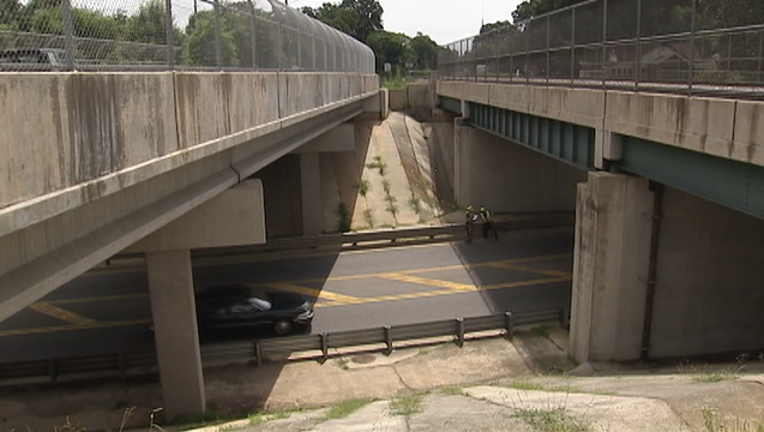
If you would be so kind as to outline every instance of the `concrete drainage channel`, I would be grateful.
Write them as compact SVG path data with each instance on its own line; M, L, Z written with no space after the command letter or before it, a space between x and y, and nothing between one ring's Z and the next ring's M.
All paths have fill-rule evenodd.
M522 326L548 324L561 324L564 328L568 323L569 313L568 309L549 309L515 314L509 312L493 315L360 330L209 345L202 347L202 359L205 367L218 366L240 363L253 363L259 366L266 362L279 362L312 359L326 360L333 355L333 351L341 355L377 352L391 352L397 348L455 342L461 346L466 340L489 337L512 337L515 327ZM107 378L121 378L157 374L156 353L144 352L79 358L17 363L0 364L0 386L70 382Z

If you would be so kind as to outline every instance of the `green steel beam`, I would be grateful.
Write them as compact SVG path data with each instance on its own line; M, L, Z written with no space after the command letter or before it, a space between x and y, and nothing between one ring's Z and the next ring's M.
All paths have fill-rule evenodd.
M582 126L480 104L470 103L468 124L474 127L515 142L544 154L585 169L592 169L594 165L594 129Z
M439 107L444 110L451 112L455 114L462 115L462 107L460 99L449 98L451 97L440 96Z
M676 147L630 137L624 137L623 146L623 159L615 163L615 168L656 181L728 207L733 208L764 220L764 167L722 158Z

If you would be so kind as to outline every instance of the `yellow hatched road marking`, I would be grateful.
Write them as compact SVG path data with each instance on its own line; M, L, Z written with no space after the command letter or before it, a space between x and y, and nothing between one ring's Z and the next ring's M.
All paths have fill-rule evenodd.
M45 302L37 302L28 306L28 308L44 314L61 320L66 322L80 326L88 325L96 323L96 321L72 312L65 310Z
M472 284L466 284L435 279L409 275L398 273L388 273L378 276L378 277L386 279L412 283L443 288L454 291L474 291L478 289Z
M301 286L290 283L272 283L267 285L274 288L285 291L308 295L317 299L319 298L328 300L342 304L351 304L358 303L360 299L359 298L336 293Z
M533 273L542 275L559 277L568 280L572 280L572 274L569 272L556 270L540 269L536 269L531 267L515 265L507 263L503 263L494 263L490 266L492 267L520 271Z
M126 300L142 298L148 298L148 293L143 293L141 294L133 294L121 295L109 296L93 297L81 298L69 299L55 300L44 302L51 305L73 304L76 303L88 302L109 301Z

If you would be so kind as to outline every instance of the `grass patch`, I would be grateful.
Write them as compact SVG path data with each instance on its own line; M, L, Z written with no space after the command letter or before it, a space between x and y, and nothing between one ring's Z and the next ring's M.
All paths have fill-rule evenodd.
M459 387L446 387L439 390L443 394L453 396L460 396L464 395L464 391Z
M741 366L735 367L714 368L706 364L701 366L693 365L680 365L678 369L680 373L691 373L693 381L700 383L714 383L738 379Z
M358 190L359 194L365 198L368 193L371 189L370 181L366 180L362 180L355 186Z
M350 361L347 358L341 357L337 359L336 360L338 367L339 367L344 370L349 370L349 365Z
M327 420L338 419L346 417L361 408L372 402L372 399L350 399L333 405L325 415L323 419Z
M393 217L397 217L397 214L399 210L397 206L393 203L391 201L385 209L393 215Z
M385 176L387 165L382 159L381 156L375 156L373 162L366 164L366 167L370 169L377 169L379 172L380 176Z
M592 430L590 425L575 418L564 408L556 408L554 409L521 409L512 414L512 418L518 418L524 422L535 431L542 432L588 432Z
M382 183L384 192L388 196L390 196L391 188L391 183L386 179L384 179Z
M413 395L415 396L410 396L393 399L390 404L393 415L401 415L405 416L421 412L422 408L421 406L423 397L420 395Z
M729 421L720 420L715 410L711 408L705 407L702 410L702 414L704 421L704 432L764 432L764 422L755 422L741 421L740 419L736 419Z
M400 75L397 75L386 78L382 84L382 88L389 89L406 89L407 85L403 77L399 76Z
M248 419L250 426L256 426L268 421L287 419L292 413L302 411L302 408L294 408L292 409L286 409L278 411L272 412L261 412L253 413L248 416Z
M412 195L410 199L409 200L409 205L413 211L417 214L421 214L421 200L412 194Z

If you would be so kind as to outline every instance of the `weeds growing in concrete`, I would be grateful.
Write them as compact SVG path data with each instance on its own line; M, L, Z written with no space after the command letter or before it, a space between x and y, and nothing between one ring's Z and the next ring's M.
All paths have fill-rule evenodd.
M366 180L360 180L356 187L358 190L359 194L365 198L368 193L371 189L370 181Z
M707 407L702 408L702 414L704 421L705 432L764 432L764 422L750 422L738 419L730 420L726 421L719 418L715 409Z
M367 209L365 210L364 211L364 218L366 222L370 228L374 228L375 224L375 220L373 214L373 210L371 209Z
M460 396L464 395L464 392L462 388L458 387L445 387L440 389L440 392L443 394L453 396Z
M326 414L324 418L326 420L338 419L346 417L361 408L372 402L372 399L350 399L333 405Z
M692 378L695 382L704 383L714 383L731 380L739 378L738 374L742 368L742 366L731 367L715 368L709 365L705 364L701 366L689 364L681 364L678 368L678 373L688 373L692 374Z
M544 390L544 386L540 384L527 381L523 380L524 381L514 381L507 384L507 387L519 390L528 390L532 391L537 390Z
M385 192L386 196L390 196L391 192L391 184L388 180L384 179L382 183L384 192Z
M385 176L386 172L387 164L382 160L381 156L375 156L373 162L367 164L366 167L370 169L377 169L379 172L380 176Z
M522 420L535 431L540 432L588 432L592 430L591 426L587 423L575 418L565 408L543 409L538 409L532 408L530 409L521 409L512 414L512 417Z
M421 215L421 200L412 193L412 195L409 200L409 204L411 208L416 214Z
M265 422L269 421L285 419L289 417L291 413L301 411L300 407L295 409L286 409L278 411L272 412L261 412L253 413L248 416L248 419L250 426L256 426Z
M395 415L399 415L406 416L421 412L422 410L421 404L423 399L422 395L414 395L412 396L401 397L392 400L390 405L392 413Z

